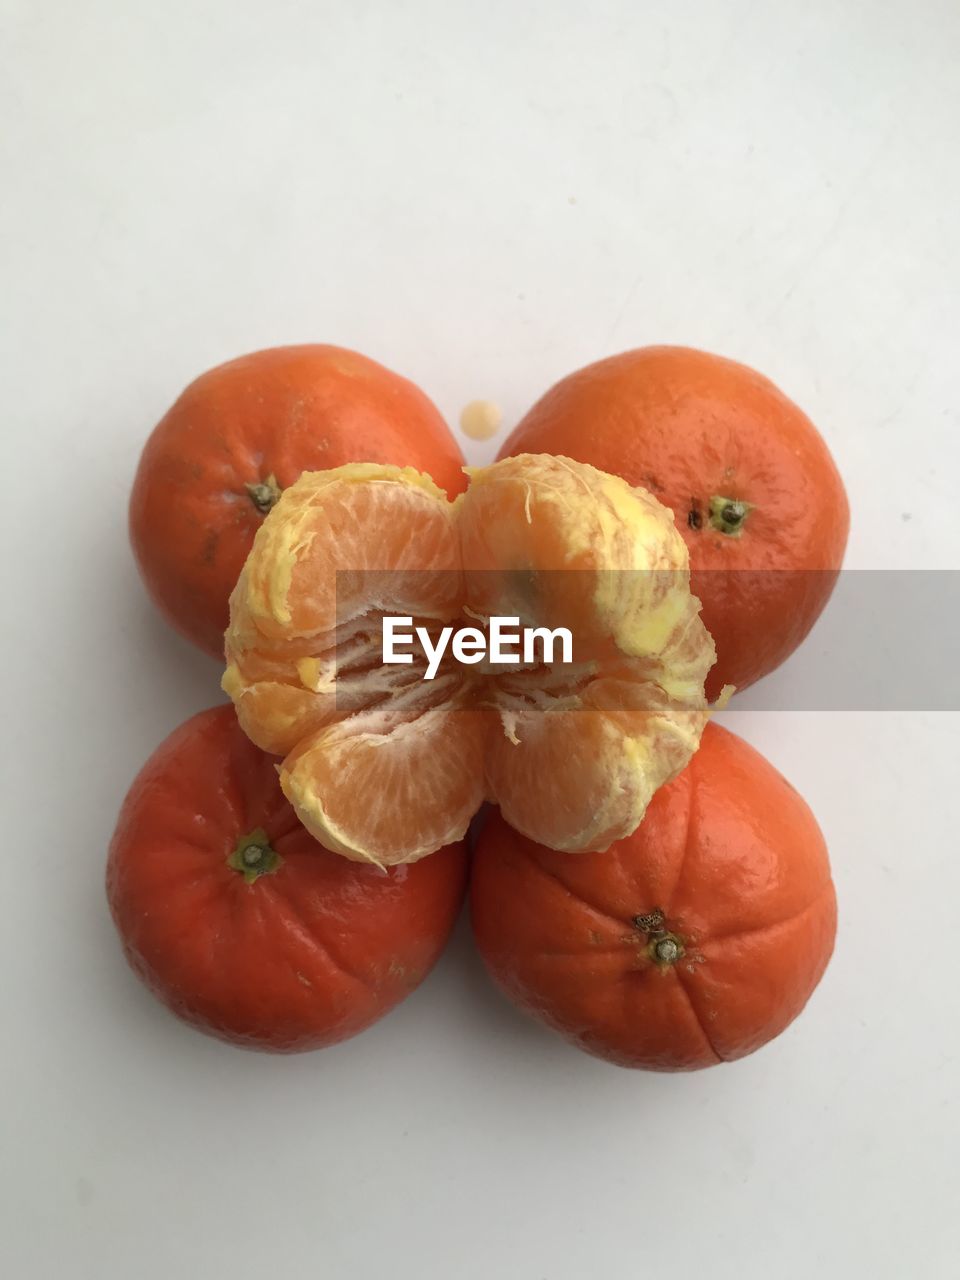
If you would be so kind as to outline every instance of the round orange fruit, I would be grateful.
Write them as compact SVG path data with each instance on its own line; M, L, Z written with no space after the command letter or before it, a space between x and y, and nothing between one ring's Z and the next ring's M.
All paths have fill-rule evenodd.
M475 940L492 978L514 1003L588 1052L623 1066L669 1071L706 1067L745 1056L782 1032L802 1010L821 977L832 953L836 924L836 901L825 842L812 813L798 793L761 755L736 736L710 723L685 771L655 794L637 831L602 853L561 855L518 834L495 812L481 831L472 863L471 900Z
M533 406L504 444L499 457L540 451L562 454L624 477L632 485L646 488L671 510L689 549L692 589L702 602L702 617L717 646L717 663L707 682L708 697L715 698L726 683L742 689L776 668L805 638L830 597L844 555L850 515L844 486L826 444L808 417L766 378L746 366L715 355L682 347L656 346L626 352L585 367L560 381Z
M241 732L231 706L219 706L196 715L175 730L145 764L124 801L110 849L106 883L110 906L129 963L156 996L178 1016L207 1033L250 1048L283 1052L321 1048L355 1035L383 1016L421 983L442 951L459 912L466 880L466 855L462 844L445 849L424 863L385 871L345 861L319 846L300 824L280 788L273 759L256 748Z
M412 466L429 474L451 497L466 487L461 452L434 404L413 383L360 354L330 345L304 345L261 350L214 368L191 383L153 431L142 453L131 496L129 518L131 543L145 585L156 606L178 631L215 657L222 657L229 597L259 527L279 496L304 471L363 461Z

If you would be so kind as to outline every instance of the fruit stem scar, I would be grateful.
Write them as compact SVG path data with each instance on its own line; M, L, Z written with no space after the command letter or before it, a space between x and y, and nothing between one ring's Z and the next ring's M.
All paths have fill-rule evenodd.
M676 940L668 936L658 940L654 946L654 952L658 961L665 964L670 964L674 962L679 958L680 952L680 948Z
M664 913L661 909L655 908L650 912L633 917L633 924L640 931L647 934L648 940L647 950L651 960L662 970L668 969L686 954L683 939L677 934L667 930Z
M279 499L281 491L274 474L270 473L265 480L249 483L245 486L248 494L259 513L265 515L270 511Z
M709 522L712 528L728 536L737 537L741 535L749 513L756 505L742 500L714 494L709 500Z
M253 884L260 876L277 871L282 864L282 860L272 847L266 832L261 828L257 828L241 839L226 861L228 866L242 874L246 884Z
M682 958L685 953L685 947L682 939L677 934L664 931L650 936L648 951L651 959L661 970L665 970L673 965Z

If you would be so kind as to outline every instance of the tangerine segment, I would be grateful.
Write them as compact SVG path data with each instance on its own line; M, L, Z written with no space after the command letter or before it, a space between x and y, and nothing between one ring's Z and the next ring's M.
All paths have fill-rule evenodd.
M713 660L712 644L698 617L699 603L689 594L688 553L670 512L645 490L631 488L624 480L568 458L526 454L504 460L486 469L469 468L471 486L456 502L468 605L482 616L518 616L525 625L567 626L573 632L575 657L582 659L612 651L638 658L661 655L681 632L695 631L688 642L702 654L704 675Z
M262 749L282 756L293 749L304 737L353 714L403 696L402 704L408 711L434 704L450 691L451 680L441 677L430 683L423 682L424 661L406 665L382 665L382 617L369 614L324 637L306 638L271 653L260 649L238 651L228 642L231 661L221 685L233 700L244 732Z
M440 705L409 721L384 722L380 713L365 713L322 731L303 742L285 761L280 772L281 787L305 826L325 847L352 860L386 866L415 861L462 836L484 798L483 768L486 721L481 711L453 709Z
M386 611L447 618L457 611L462 585L459 578L460 557L451 504L430 478L409 468L366 463L346 465L329 471L304 473L281 497L270 517L261 525L243 570L243 582L231 597L231 623L226 636L241 648L250 648L251 632L275 642L327 633L371 608L371 594L379 597L375 605ZM378 587L371 588L368 571L382 571Z
M577 697L558 699L555 705L519 704L502 691L495 700L505 732L490 738L486 758L487 787L510 826L550 848L571 852L602 851L636 830L655 791L681 771L697 748L705 720L702 709L679 704L650 682L629 683L621 672L616 681L600 676L587 683Z
M225 635L227 667L222 686L235 703L243 730L263 750L286 755L307 735L369 707L420 681L422 670L415 666L381 667L383 613L395 613L430 622L457 616L462 592L459 552L451 505L430 478L407 468L355 463L326 472L305 473L285 491L259 531L230 601L230 625ZM423 698L435 701L427 688Z

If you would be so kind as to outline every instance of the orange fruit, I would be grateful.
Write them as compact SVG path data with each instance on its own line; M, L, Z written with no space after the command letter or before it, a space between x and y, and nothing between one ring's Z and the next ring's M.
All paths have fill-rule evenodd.
M324 846L347 857L386 865L414 860L460 838L484 798L495 799L514 826L555 849L601 849L636 828L654 791L683 767L695 749L708 714L702 684L715 654L688 583L687 552L669 513L653 497L591 467L547 456L514 458L471 474L470 487L454 504L428 477L408 469L363 463L305 475L288 488L262 525L231 598L224 682L245 731L259 747L282 756L281 785L303 823ZM433 640L441 628L472 626L485 645L492 616L516 617L524 627L568 627L575 641L569 660L463 664L446 654L431 679L427 656L413 649L405 666L382 663L384 618L409 618Z
M131 495L129 517L131 543L145 586L158 609L178 631L218 659L222 659L229 596L258 529L284 489L303 472L362 460L414 466L427 472L453 497L464 488L463 457L437 408L415 384L359 353L325 344L307 344L256 351L207 371L187 387L153 431L144 448Z
M499 457L542 451L563 454L622 476L631 484L646 486L671 510L690 551L691 587L703 604L703 618L717 645L717 661L706 686L711 698L727 683L742 689L776 668L805 639L831 595L843 557L850 522L845 488L826 444L808 417L767 378L739 363L697 350L660 346L624 352L581 369L560 381L531 408L501 448Z
M690 1070L740 1058L778 1036L801 1012L824 972L834 947L837 907L826 845L814 816L800 795L761 755L736 736L711 723L686 769L656 794L638 831L603 853L566 858L517 834L494 812L480 833L472 865L471 902L475 941L493 980L516 1005L588 1052L623 1066L664 1071Z
M301 825L280 790L273 761L245 738L228 704L199 713L175 730L143 765L123 804L110 847L107 875L109 905L130 965L156 996L179 1017L207 1033L246 1047L278 1052L315 1050L353 1036L386 1014L422 982L442 952L460 910L467 874L465 847L452 846L423 863L382 873L371 866L349 863L319 847Z

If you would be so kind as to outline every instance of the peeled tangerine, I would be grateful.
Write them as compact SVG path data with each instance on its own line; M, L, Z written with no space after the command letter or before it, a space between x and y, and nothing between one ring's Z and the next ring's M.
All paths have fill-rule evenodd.
M512 827L552 849L599 851L635 831L655 790L678 774L695 751L708 716L703 683L716 654L689 588L687 551L670 512L645 491L585 464L546 455L522 455L470 473L469 489L452 503L428 477L408 468L360 463L303 475L287 489L262 525L231 598L224 682L246 733L259 747L282 756L280 783L303 823L324 846L349 858L384 865L414 861L460 838L484 798L496 802ZM520 619L520 627L568 628L573 652L551 662L543 647L506 666L477 653L467 666L447 649L432 678L420 643L403 650L414 660L396 665L383 663L383 618L406 617L434 643L442 627L482 629L492 615Z

